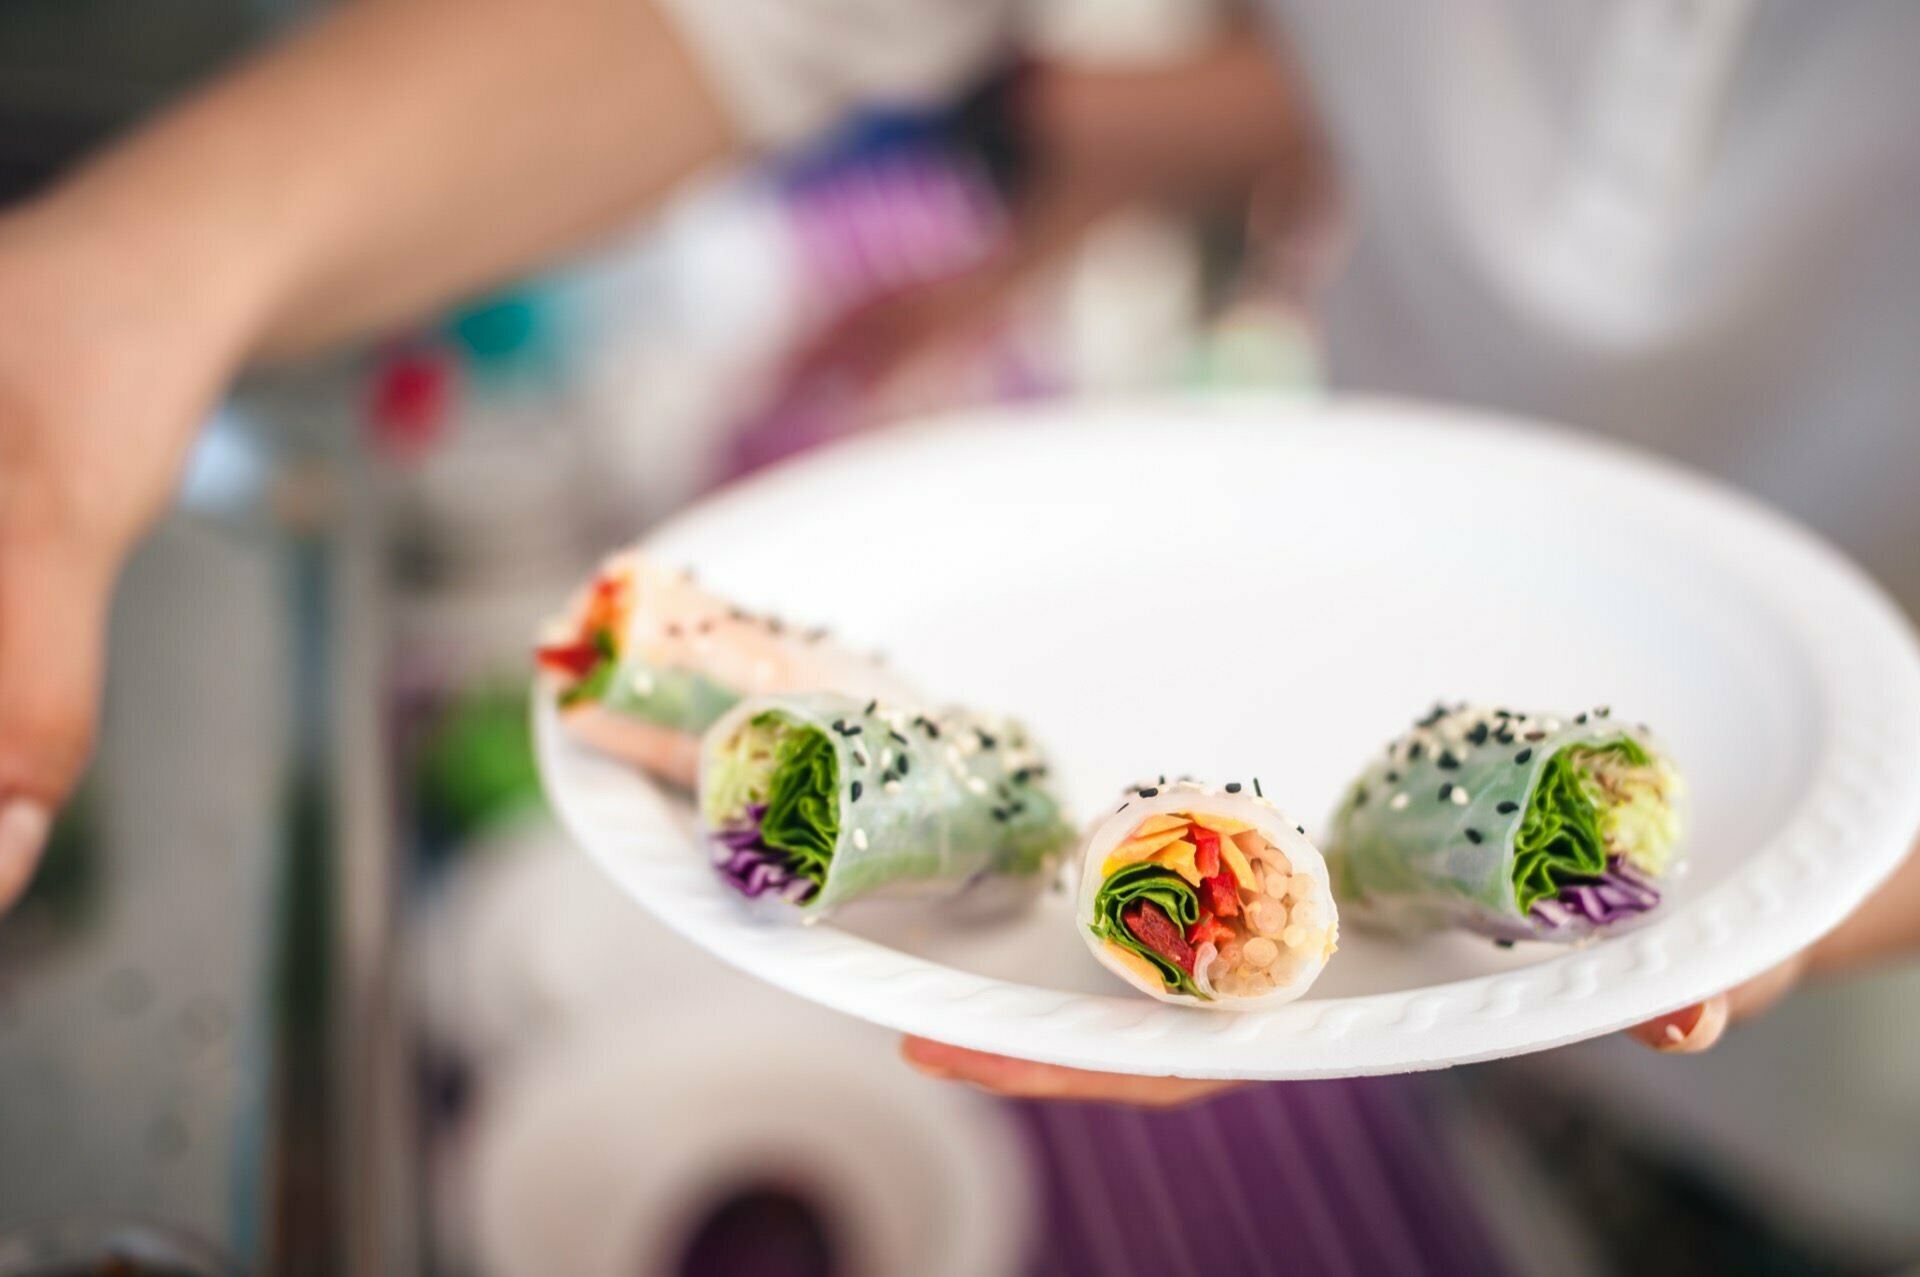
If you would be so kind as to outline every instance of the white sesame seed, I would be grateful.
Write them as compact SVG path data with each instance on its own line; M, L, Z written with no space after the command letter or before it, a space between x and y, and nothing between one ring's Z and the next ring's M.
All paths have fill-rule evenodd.
M986 795L989 791L989 787L985 781L978 777L970 777L967 783L969 790L977 795Z
M858 849L863 851L867 849L869 844L867 833L864 829L855 829L852 835L852 841L854 846Z
M654 679L649 671L643 669L636 672L631 681L632 688L639 696L650 696L654 689Z
M1389 803L1390 808L1397 811L1406 809L1410 802L1410 795L1404 791L1393 796Z
M897 794L901 788L901 783L897 780L888 780L881 785L884 793L891 794Z
M1458 806L1463 806L1467 805L1469 801L1469 797L1466 791L1462 788L1455 786L1451 793L1451 801Z

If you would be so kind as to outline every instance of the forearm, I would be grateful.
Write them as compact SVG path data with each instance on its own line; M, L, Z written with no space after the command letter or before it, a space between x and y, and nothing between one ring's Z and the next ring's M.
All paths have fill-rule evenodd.
M29 214L66 235L115 245L122 261L140 262L178 286L183 322L200 322L236 353L297 350L404 320L501 276L542 263L603 233L736 145L726 120L698 70L646 0L358 0L204 91L103 155Z
M1305 169L1313 148L1314 126L1304 92L1284 56L1261 33L1243 29L1199 55L1168 66L1134 70L1050 68L1035 78L1024 106L1038 163L1070 175L1077 187L1107 191L1116 198L1199 199L1242 188L1257 177L1292 168Z

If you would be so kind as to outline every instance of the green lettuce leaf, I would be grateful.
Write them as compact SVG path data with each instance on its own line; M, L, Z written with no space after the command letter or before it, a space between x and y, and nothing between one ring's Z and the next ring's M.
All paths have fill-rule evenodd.
M1515 840L1513 875L1518 907L1523 916L1538 900L1554 898L1570 881L1599 877L1607 868L1608 848L1604 825L1610 802L1595 778L1595 769L1613 766L1647 767L1651 760L1644 748L1630 738L1623 737L1601 746L1568 746L1550 757L1531 798Z
M1204 997L1187 973L1140 942L1124 925L1122 912L1141 899L1158 905L1183 931L1198 921L1201 910L1196 890L1177 874L1147 861L1122 867L1107 878L1095 897L1093 933L1143 957L1159 970L1168 988L1197 997Z
M561 692L558 702L562 708L569 708L581 703L598 702L604 698L618 667L617 646L613 632L600 628L592 634L591 641L598 654L596 662L581 679Z
M761 835L767 845L790 854L796 860L796 871L822 885L839 833L838 762L833 745L819 728L784 725L777 743Z

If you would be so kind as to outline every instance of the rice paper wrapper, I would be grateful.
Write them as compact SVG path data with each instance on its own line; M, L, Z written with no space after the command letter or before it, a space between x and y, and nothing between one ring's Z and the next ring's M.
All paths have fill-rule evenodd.
M950 895L991 880L1006 880L994 899L1030 899L1047 885L1074 837L1051 784L1047 762L1018 721L959 709L931 710L828 693L748 697L715 724L705 736L699 782L699 808L713 858L722 875L747 895L779 897L811 919L849 901L869 896ZM767 715L818 730L833 749L837 827L821 884L804 896L776 876L771 890L755 889L756 851L738 828L730 830L716 793L732 738Z
M543 635L543 653L581 642L600 645L600 658L584 676L548 675L551 692L560 702L563 723L585 742L678 785L694 783L700 736L745 696L819 690L840 692L861 699L912 700L913 692L875 656L853 652L830 641L825 630L796 627L774 617L752 614L700 588L688 573L666 567L630 550L609 558Z
M1283 1005L1306 993L1337 949L1339 915L1327 865L1318 848L1294 819L1272 801L1244 790L1230 793L1223 788L1187 781L1129 790L1122 804L1096 823L1081 848L1075 915L1081 935L1095 959L1131 986L1161 1002L1219 1011L1242 1012ZM1280 956L1272 968L1276 987L1258 995L1201 997L1169 989L1145 960L1129 961L1096 931L1096 902L1106 878L1102 871L1110 855L1150 816L1191 813L1224 817L1251 826L1288 858L1292 874L1310 877L1317 888L1311 895L1325 928L1317 942L1293 949L1281 943Z
M1617 889L1640 893L1632 916L1614 924L1600 924L1571 910L1538 907L1529 914L1520 909L1514 881L1516 841L1535 791L1555 754L1571 746L1600 746L1628 738L1670 769L1671 764L1647 728L1625 724L1603 709L1567 717L1462 706L1431 714L1367 768L1352 785L1332 821L1326 859L1349 920L1406 934L1457 926L1502 940L1538 939L1566 944L1638 919L1659 900L1652 879L1630 874ZM1671 802L1678 821L1684 792L1677 773L1672 773Z

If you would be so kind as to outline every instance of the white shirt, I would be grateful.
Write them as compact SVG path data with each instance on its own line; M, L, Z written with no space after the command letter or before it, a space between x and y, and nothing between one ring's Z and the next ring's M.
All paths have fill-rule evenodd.
M1920 122L1920 6L1901 0L1426 0L1270 0L1314 93L1343 168L1346 202L1357 231L1324 313L1332 377L1339 386L1477 403L1574 424L1642 443L1728 478L1804 519L1844 547L1920 615L1920 366L1912 324L1920 312ZM749 134L773 145L800 139L858 103L930 99L957 90L1013 34L1016 0L665 0Z

